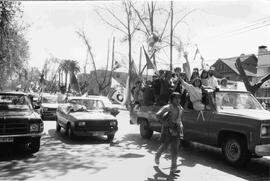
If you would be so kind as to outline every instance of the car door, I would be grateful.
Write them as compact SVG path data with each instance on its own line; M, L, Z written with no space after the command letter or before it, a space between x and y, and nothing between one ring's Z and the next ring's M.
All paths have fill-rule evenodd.
M207 143L209 138L208 130L209 124L209 120L211 120L213 110L212 109L211 105L208 105L206 110L201 111L197 111L193 109L185 109L183 113L184 136L185 141L186 140L193 141L201 143Z
M68 113L68 109L69 105L68 104L64 104L63 106L62 104L57 112L57 116L58 122L61 126L65 128L67 123Z

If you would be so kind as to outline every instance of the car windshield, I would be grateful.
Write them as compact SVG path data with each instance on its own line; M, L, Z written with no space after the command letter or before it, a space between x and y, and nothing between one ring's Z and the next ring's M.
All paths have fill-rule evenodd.
M46 96L42 97L42 102L45 103L49 103L53 104L57 103L57 96Z
M0 111L3 112L11 111L20 112L31 111L32 109L31 103L30 99L26 96L25 95L7 94L0 94Z
M259 102L251 94L247 92L217 92L216 95L216 102L217 108L218 110L235 109L248 109L261 110L263 109Z
M102 110L104 107L104 105L102 101L101 100L87 99L72 99L68 101L71 103L82 105L85 106L87 110Z

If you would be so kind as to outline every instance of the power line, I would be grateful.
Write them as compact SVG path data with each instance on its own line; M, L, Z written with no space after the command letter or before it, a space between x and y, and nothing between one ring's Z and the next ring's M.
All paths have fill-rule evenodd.
M268 16L254 21L250 24L247 24L243 26L233 30L232 31L223 33L219 35L214 36L213 38L225 37L230 36L236 35L240 33L243 33L254 30L265 27L265 26L269 26L270 22L270 16Z

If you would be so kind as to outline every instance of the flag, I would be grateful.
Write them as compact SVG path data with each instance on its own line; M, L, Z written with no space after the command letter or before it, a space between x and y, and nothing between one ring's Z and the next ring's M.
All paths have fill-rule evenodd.
M121 67L121 64L117 61L115 61L114 64L112 71L113 69L113 71Z
M185 53L184 56L185 60L186 58L186 63L183 63L183 69L186 74L186 75L189 81L191 76L191 71L189 62L187 53Z
M199 50L197 46L196 45L196 49L195 54L193 60L195 60L197 55L199 52Z
M200 59L201 57L201 69L204 70L205 70L205 66L204 59L201 55Z
M144 55L145 53L146 63L147 69L154 69L154 66L149 57L143 45Z
M70 79L70 86L71 90L72 90L81 95L81 91L79 85L79 84L75 75L74 72L71 72Z
M129 107L129 106L131 102L131 91L129 85L130 78L128 73L128 76L126 82L126 87L124 93L124 98L122 104L124 106Z

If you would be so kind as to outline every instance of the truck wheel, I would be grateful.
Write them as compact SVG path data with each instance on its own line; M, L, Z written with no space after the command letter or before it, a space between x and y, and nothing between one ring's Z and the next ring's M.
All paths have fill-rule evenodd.
M114 138L115 135L114 134L111 134L107 135L107 140L108 142L112 142Z
M57 118L56 121L56 131L59 132L61 131L61 126L59 124Z
M240 167L245 165L250 158L248 152L245 140L244 139L240 137L235 135L236 136L231 136L224 139L222 146L222 151L225 161L229 164L236 167Z
M150 139L151 138L153 134L153 130L151 130L147 121L146 120L142 120L140 124L140 134L142 138Z
M38 152L40 148L40 137L36 138L33 138L29 144L28 147L27 153L33 154L34 153Z
M68 124L66 130L66 134L68 137L68 138L72 140L74 138L74 134L70 124Z

